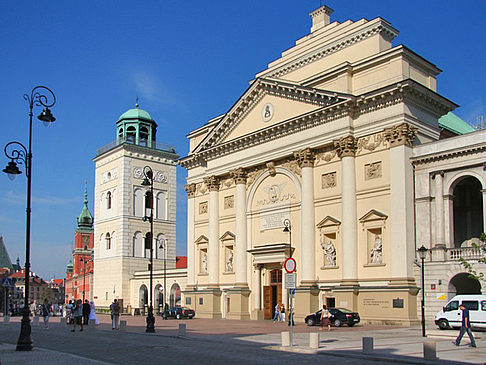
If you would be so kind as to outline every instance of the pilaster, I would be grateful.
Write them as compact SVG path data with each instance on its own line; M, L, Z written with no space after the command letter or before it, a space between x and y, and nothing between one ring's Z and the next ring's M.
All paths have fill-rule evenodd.
M435 240L434 245L440 245L444 244L444 209L443 186L443 180L444 172L440 171L432 174L432 177L435 181Z
M208 255L209 287L219 287L219 211L219 190L220 184L219 177L214 176L203 179L209 190L209 214Z
M195 282L195 249L194 244L195 240L194 233L195 202L194 200L196 189L196 184L189 184L184 186L188 196L187 224L187 268L188 266L187 275L187 285L190 287L194 286Z
M247 228L246 205L246 182L247 178L246 171L239 167L238 169L230 171L230 175L234 179L236 186L236 225L235 230L236 234L235 243L235 278L237 287L248 287L247 278Z

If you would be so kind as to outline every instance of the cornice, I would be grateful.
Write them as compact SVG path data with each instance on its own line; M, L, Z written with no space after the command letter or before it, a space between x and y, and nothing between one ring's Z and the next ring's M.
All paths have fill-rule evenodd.
M378 18L376 22L372 22L366 26L333 42L327 44L296 59L292 60L277 68L261 74L264 77L279 78L287 74L327 56L371 37L377 34L382 34L386 39L390 41L398 35L398 31L394 28L386 21Z
M419 165L437 161L455 158L477 153L486 152L486 143L482 143L464 147L451 150L434 152L423 156L412 157L411 160L413 165Z

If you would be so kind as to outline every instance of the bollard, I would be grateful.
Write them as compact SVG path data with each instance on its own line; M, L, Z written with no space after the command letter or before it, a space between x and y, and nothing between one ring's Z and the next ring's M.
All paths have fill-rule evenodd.
M37 316L33 317L33 324L34 326L38 326L39 324L39 318L40 317Z
M362 352L368 354L373 353L374 349L373 348L373 337L363 337L362 340Z
M9 323L10 317L8 316L4 316L3 322L5 323Z
M127 327L127 322L126 320L122 320L121 322L120 320L119 329L121 331L126 331Z
M61 317L60 320L61 327L62 326L66 326L66 319L65 317Z
M88 324L88 328L92 330L96 329L96 324L95 319L89 319Z
M282 347L289 347L290 345L290 332L281 332Z
M179 336L186 336L186 324L179 324L178 335Z
M311 332L310 334L309 332L309 347L313 349L318 349L319 347L320 337L320 333L315 332Z
M434 341L425 341L423 344L423 355L425 360L437 360L436 351L436 342Z

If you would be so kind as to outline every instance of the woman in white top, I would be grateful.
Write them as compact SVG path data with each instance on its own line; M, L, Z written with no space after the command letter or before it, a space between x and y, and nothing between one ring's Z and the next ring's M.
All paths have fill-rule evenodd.
M95 320L95 324L98 325L99 323L99 321L96 316L95 311L95 306L93 301L91 301L90 304L90 309L89 320L93 319Z
M332 316L328 309L326 305L323 305L323 308L321 312L320 321L320 329L321 331L326 324L328 328L328 331L331 331L331 326L330 317Z

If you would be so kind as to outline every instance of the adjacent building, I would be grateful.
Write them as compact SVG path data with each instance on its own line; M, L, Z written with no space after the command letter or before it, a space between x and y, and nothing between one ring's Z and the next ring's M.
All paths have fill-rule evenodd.
M311 13L312 25L310 32L258 74L232 107L189 134L190 153L179 161L188 171L187 285L184 292L185 304L198 307L198 316L210 318L271 319L275 305L289 302L282 264L291 255L297 262L297 286L295 294L295 317L300 320L324 304L357 310L365 322L404 324L418 323L417 296L420 284L414 271L417 247L424 242L445 244L445 241L417 241L415 237L414 170L411 159L418 165L430 142L462 133L454 129L450 119L440 119L458 106L437 91L438 67L403 45L394 46L392 42L399 32L385 19L331 22L331 8L324 5ZM445 142L433 149L454 148ZM423 143L425 148L413 151Z

